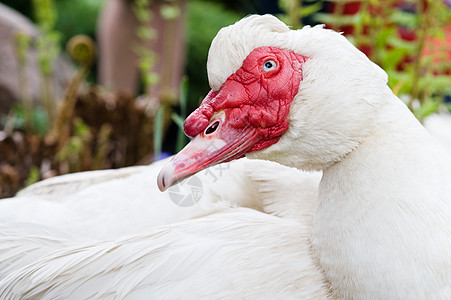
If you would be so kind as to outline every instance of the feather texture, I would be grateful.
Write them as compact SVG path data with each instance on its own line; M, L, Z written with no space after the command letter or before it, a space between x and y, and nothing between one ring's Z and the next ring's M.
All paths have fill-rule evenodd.
M325 296L320 274L315 273L315 266L310 259L308 243L309 229L298 222L283 219L245 208L238 208L205 217L155 228L146 232L112 241L88 243L56 251L12 273L0 282L1 299L74 299L109 298L128 299L159 298L163 295L169 299L179 298L181 294L186 299L231 299L272 299L277 298L290 299L294 298L311 299L320 299Z

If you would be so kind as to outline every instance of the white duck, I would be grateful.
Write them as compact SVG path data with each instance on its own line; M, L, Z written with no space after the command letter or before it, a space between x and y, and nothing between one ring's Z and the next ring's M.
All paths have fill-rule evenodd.
M267 159L298 168L323 170L324 174L319 188L318 205L312 232L311 227L312 201L299 198L298 205L309 204L304 212L287 211L297 220L279 218L244 208L237 208L180 223L154 228L145 233L108 242L93 242L78 246L68 246L9 274L0 284L3 299L27 297L69 298L126 296L203 298L319 298L323 297L401 299L450 298L451 217L449 156L430 136L386 86L386 74L338 34L318 27L292 31L272 16L252 16L222 30L211 45L208 66L210 83L213 89L200 108L186 120L186 133L197 136L161 173L159 184L163 190L180 178L190 175L206 166L244 156ZM271 206L276 214L282 207L271 197Z
M176 179L189 175L207 165L247 154L251 158L267 159L304 170L323 170L323 177L319 186L318 203L311 238L312 256L331 288L333 295L339 298L414 299L446 299L451 297L451 160L448 152L435 141L387 86L387 75L340 35L317 27L291 31L270 16L246 20L253 25L249 30L243 30L236 25L219 33L211 48L208 67L210 82L213 90L198 109L185 122L186 133L196 137L162 172L158 182L163 190ZM203 148L210 143L214 143L209 152ZM289 114L285 111L288 102Z

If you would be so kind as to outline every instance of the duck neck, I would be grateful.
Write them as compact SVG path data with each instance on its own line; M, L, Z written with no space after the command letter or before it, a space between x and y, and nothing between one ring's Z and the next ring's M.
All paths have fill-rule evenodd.
M323 170L323 177L319 187L318 202L312 233L312 249L318 265L322 269L336 296L343 299L362 298L389 299L440 296L434 292L438 291L440 285L447 285L446 274L442 274L445 281L435 280L433 272L440 272L445 265L451 271L451 263L440 259L449 255L451 248L450 219L450 201L442 202L451 192L444 182L437 179L437 173L444 172L436 160L439 155L446 156L418 122L401 108L400 116L377 126L370 136L364 141L342 161ZM451 178L446 174L448 182Z

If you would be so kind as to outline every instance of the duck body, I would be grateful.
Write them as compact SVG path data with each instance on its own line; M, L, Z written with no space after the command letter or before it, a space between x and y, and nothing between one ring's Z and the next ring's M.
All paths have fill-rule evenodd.
M230 100L225 95L240 95L239 91L228 91L229 83L237 80L234 75L247 70L247 63L255 60L255 48L266 52L258 56L257 61L265 62L262 67L257 64L247 80L261 81L261 87L271 86L272 96L279 88L287 88L277 78L284 68L299 68L301 76L297 93L291 101L289 114L281 117L290 124L282 134L278 131L264 138L269 143L255 149L252 145L261 146L261 137L242 144L233 153L245 153L247 158L268 160L303 170L322 170L323 176L319 186L318 201L310 239L313 259L324 276L333 297L340 299L447 299L451 297L451 155L431 137L399 98L394 95L387 85L387 74L339 34L317 27L291 31L268 16L249 18L240 25L253 23L253 30L245 31L237 24L220 32L212 44L208 65L214 98L207 97L196 112L187 118L185 125L189 134L195 133L192 144L187 146L160 174L159 186L163 189L176 178L188 175L203 167L202 163L180 166L178 159L199 155L197 145L209 140L237 142L242 137L228 128L235 127L234 114L236 99ZM272 53L268 45L298 54L298 66L290 59L288 64ZM271 123L264 120L257 124L253 117L239 119L240 123L248 132L257 131ZM228 154L228 147L202 154L209 163L222 161ZM208 130L217 120L221 120L214 133ZM270 103L271 109L262 108L262 116L276 106ZM275 68L266 68L266 62L275 62ZM286 105L286 98L280 97L278 105ZM219 57L229 57L226 63ZM221 119L220 114L223 110L226 116ZM226 40L230 47L223 47ZM228 70L220 69L223 64Z
M308 238L312 223L318 185L321 175L317 173L305 173L270 162L243 159L223 166L221 170L206 170L196 175L203 183L203 195L198 203L190 207L179 207L171 201L169 192L162 194L156 188L156 176L164 161L145 167L136 167L119 170L83 173L51 179L27 188L18 197L0 201L0 299L111 299L176 298L193 299L299 299L327 299L327 289L323 284L322 276L311 259Z
M312 245L319 262L338 299L447 299L451 294L451 181L450 170L451 162L448 152L437 144L403 105L392 101L393 105L385 105L384 122L375 127L376 131L340 162L325 169L319 189L318 206L312 233Z
M354 59L341 74L346 82L339 80L308 80L309 60L304 65L305 85L300 87L300 101L293 103L299 108L292 111L291 119L299 120L276 145L258 152L249 152L248 157L275 161L285 165L302 169L321 169L323 174L318 193L318 201L311 239L313 253L330 286L334 296L340 299L448 299L451 295L451 176L451 161L449 152L436 142L401 101L391 91L386 85L386 75L373 68L369 61L359 66ZM319 82L325 86L328 81L338 85L330 88L337 91L333 98L327 96L328 90L318 91ZM313 110L310 105L321 105L329 109L309 116ZM363 81L370 82L364 90L360 86ZM314 98L323 100L324 104L310 100ZM312 61L311 67L322 68ZM356 57L363 61L368 59Z
M186 206L175 205L173 194L182 193L189 193L190 189L182 190L175 188L163 194L157 189L156 180L158 173L167 161L159 161L147 166L130 167L121 169L84 172L65 175L52 178L34 184L23 190L15 197L0 200L0 221L12 228L14 223L22 230L26 230L26 223L31 228L38 226L57 229L65 232L70 236L77 236L92 240L108 240L135 233L145 229L198 217L232 207L242 206L262 210L262 206L254 182L252 169L262 171L261 165L267 165L267 162L256 162L244 159L239 161L226 164L220 167L206 170L196 175L202 193L197 202ZM284 172L286 168L275 166L279 171ZM230 190L229 185L235 185L236 189Z
M311 260L309 255L307 230L299 223L292 220L287 220L245 208L238 208L201 218L162 226L131 236L109 241L80 244L54 252L9 274L1 283L0 299L23 299L23 297L45 299L109 299L113 298L126 299L160 298L177 299L181 297L190 299L326 299L325 289L322 285L322 279Z

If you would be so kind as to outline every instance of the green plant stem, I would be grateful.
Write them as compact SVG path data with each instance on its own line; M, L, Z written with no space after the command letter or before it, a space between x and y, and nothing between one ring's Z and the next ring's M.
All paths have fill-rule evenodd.
M55 116L55 110L53 98L53 94L51 91L52 84L52 80L51 75L46 74L42 74L42 85L41 83L42 92L41 90L42 99L45 109L47 113L48 120L54 120Z
M354 26L355 31L354 32L355 39L355 43L357 47L363 46L364 42L363 43L364 39L363 33L365 26L366 15L369 14L369 8L370 0L364 0L361 5L359 13L362 15L360 22ZM371 30L372 26L370 26ZM373 40L375 39L370 39Z
M417 49L415 53L415 60L413 64L412 83L411 98L409 102L409 107L412 111L412 104L414 100L418 99L422 105L424 102L424 98L420 99L420 88L419 83L422 71L423 61L424 61L423 52L426 44L426 40L433 16L433 5L430 0L429 0L426 7L423 8L422 1L418 1L417 14L419 15L419 19L423 21L419 23L421 24L417 34L418 38L417 39L418 44Z
M51 131L47 138L47 142L51 144L58 142L58 149L62 149L65 145L70 136L71 118L73 115L75 106L77 99L77 92L79 87L88 73L95 58L96 51L94 42L88 37L81 35L79 35L72 38L67 45L67 51L73 60L81 64L81 66L71 81L66 89L64 100L53 122Z
M63 148L67 141L70 136L70 120L74 110L77 97L77 92L78 88L87 74L91 66L85 65L80 69L70 83L65 93L64 101L60 110L54 120L52 130L49 135L49 143L58 142L58 149Z
M41 31L41 35L37 38L37 48L39 64L41 75L41 87L42 101L50 122L54 122L55 114L54 99L52 75L54 66L54 62L58 55L60 50L58 43L59 43L59 34L54 29L57 18L57 13L54 4L54 0L33 0L33 8L37 23Z
M30 38L26 33L18 32L15 36L15 42L16 52L18 60L19 91L22 104L24 111L25 128L27 132L32 132L33 126L32 101L28 93L28 82L25 70L28 60L28 53L30 46Z
M163 139L164 125L164 112L165 114L164 106L160 106L157 111L154 118L154 138L153 136L154 142L154 159L155 161L161 158Z
M163 45L165 52L163 55L163 65L160 83L162 90L167 86L168 90L163 90L161 91L164 95L162 100L167 100L165 101L173 102L173 98L175 95L170 94L171 80L171 74L173 67L174 61L172 57L175 51L175 40L172 38L167 38L174 36L176 31L176 19L169 19L171 20L166 20L167 26L165 26L165 29L163 41ZM160 97L162 95L155 95L156 97Z
M292 28L293 29L297 29L301 27L302 23L301 18L299 13L302 8L302 0L290 0L289 5L289 12L290 24Z
M331 26L334 30L338 31L342 28L341 27L338 22L339 16L342 16L344 12L344 8L346 3L345 1L338 1L340 2L335 2L335 6L333 11L332 13L333 15L335 20L337 20L337 22L333 22L331 25Z

